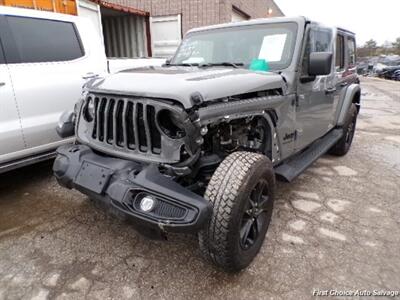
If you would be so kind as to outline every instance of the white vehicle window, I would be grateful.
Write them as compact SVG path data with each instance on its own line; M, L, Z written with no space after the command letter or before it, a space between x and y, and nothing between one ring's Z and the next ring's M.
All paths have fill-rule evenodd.
M15 42L20 62L23 63L48 62L68 61L76 59L83 56L84 52L77 32L73 23L58 21L23 17L7 16L7 21L12 35Z

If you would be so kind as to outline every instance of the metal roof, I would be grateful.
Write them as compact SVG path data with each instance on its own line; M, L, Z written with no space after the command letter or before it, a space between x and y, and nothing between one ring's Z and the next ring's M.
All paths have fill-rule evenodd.
M102 0L90 0L90 1L98 4L103 7L112 9L128 13L131 13L136 15L145 16L145 17L150 16L150 13L149 12L137 9L130 6L122 5L106 1Z
M297 17L280 17L266 18L254 19L238 22L227 23L208 26L196 28L189 30L188 33L190 33L210 30L226 28L246 26L254 25L269 24L273 23L296 22L309 22L325 26L319 22L315 22L303 16L299 16ZM336 28L340 31L355 35L355 33L345 29L339 27L331 26L327 26L329 27Z
M344 31L343 32L355 35L355 33L349 30L339 27L336 28L340 31Z

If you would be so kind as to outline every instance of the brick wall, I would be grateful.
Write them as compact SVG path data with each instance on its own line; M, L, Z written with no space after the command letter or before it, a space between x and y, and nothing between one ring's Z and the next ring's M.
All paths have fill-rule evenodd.
M227 22L231 22L231 14L233 5L252 18L258 18L267 17L269 7L273 10L272 16L276 16L283 15L273 0L105 0L105 2L113 3L149 12L151 16L160 16L182 14L182 30L183 34L191 28Z

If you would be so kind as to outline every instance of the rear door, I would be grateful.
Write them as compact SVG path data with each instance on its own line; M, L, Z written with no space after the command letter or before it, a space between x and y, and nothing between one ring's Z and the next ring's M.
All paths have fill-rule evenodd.
M55 129L61 114L65 111L71 111L80 96L85 74L98 72L105 60L97 62L98 68L88 58L90 53L84 47L75 22L17 16L4 16L9 30L9 38L6 44L7 51L11 55L7 58L21 120L26 146L35 153L52 149L63 143L57 134Z
M335 100L334 113L335 111L333 122L336 122L341 106L338 102L344 99L344 95L348 86L353 83L358 83L358 77L356 71L356 46L354 37L348 33L339 31L337 33L335 47L335 74L336 90L334 94Z
M357 68L356 61L356 43L354 35L352 35L348 33L345 38L345 50L346 56L345 54L346 69L345 73L343 75L347 84L354 83L358 82Z
M19 152L25 148L22 133L22 129L13 90L11 78L5 60L5 58L1 40L4 18L0 15L0 164L6 161L12 160L17 157Z
M346 36L338 31L336 36L335 49L335 76L336 88L335 95L336 103L338 103L341 98L343 98L342 94L344 90L348 84L347 81L347 77L346 72L347 74L346 51ZM335 116L338 114L337 109L337 104L335 107L335 112L336 112ZM334 119L336 120L336 116Z

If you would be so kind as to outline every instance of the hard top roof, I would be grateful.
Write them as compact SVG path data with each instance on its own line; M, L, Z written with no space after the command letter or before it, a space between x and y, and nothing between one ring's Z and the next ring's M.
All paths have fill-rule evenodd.
M198 32L217 29L230 28L246 26L257 25L276 23L294 22L299 23L311 23L320 24L317 22L315 22L303 16L296 17L284 17L264 18L254 19L238 22L225 23L221 24L214 25L196 28L189 30L188 33ZM348 30L339 27L335 27L340 31L355 35L354 33Z

